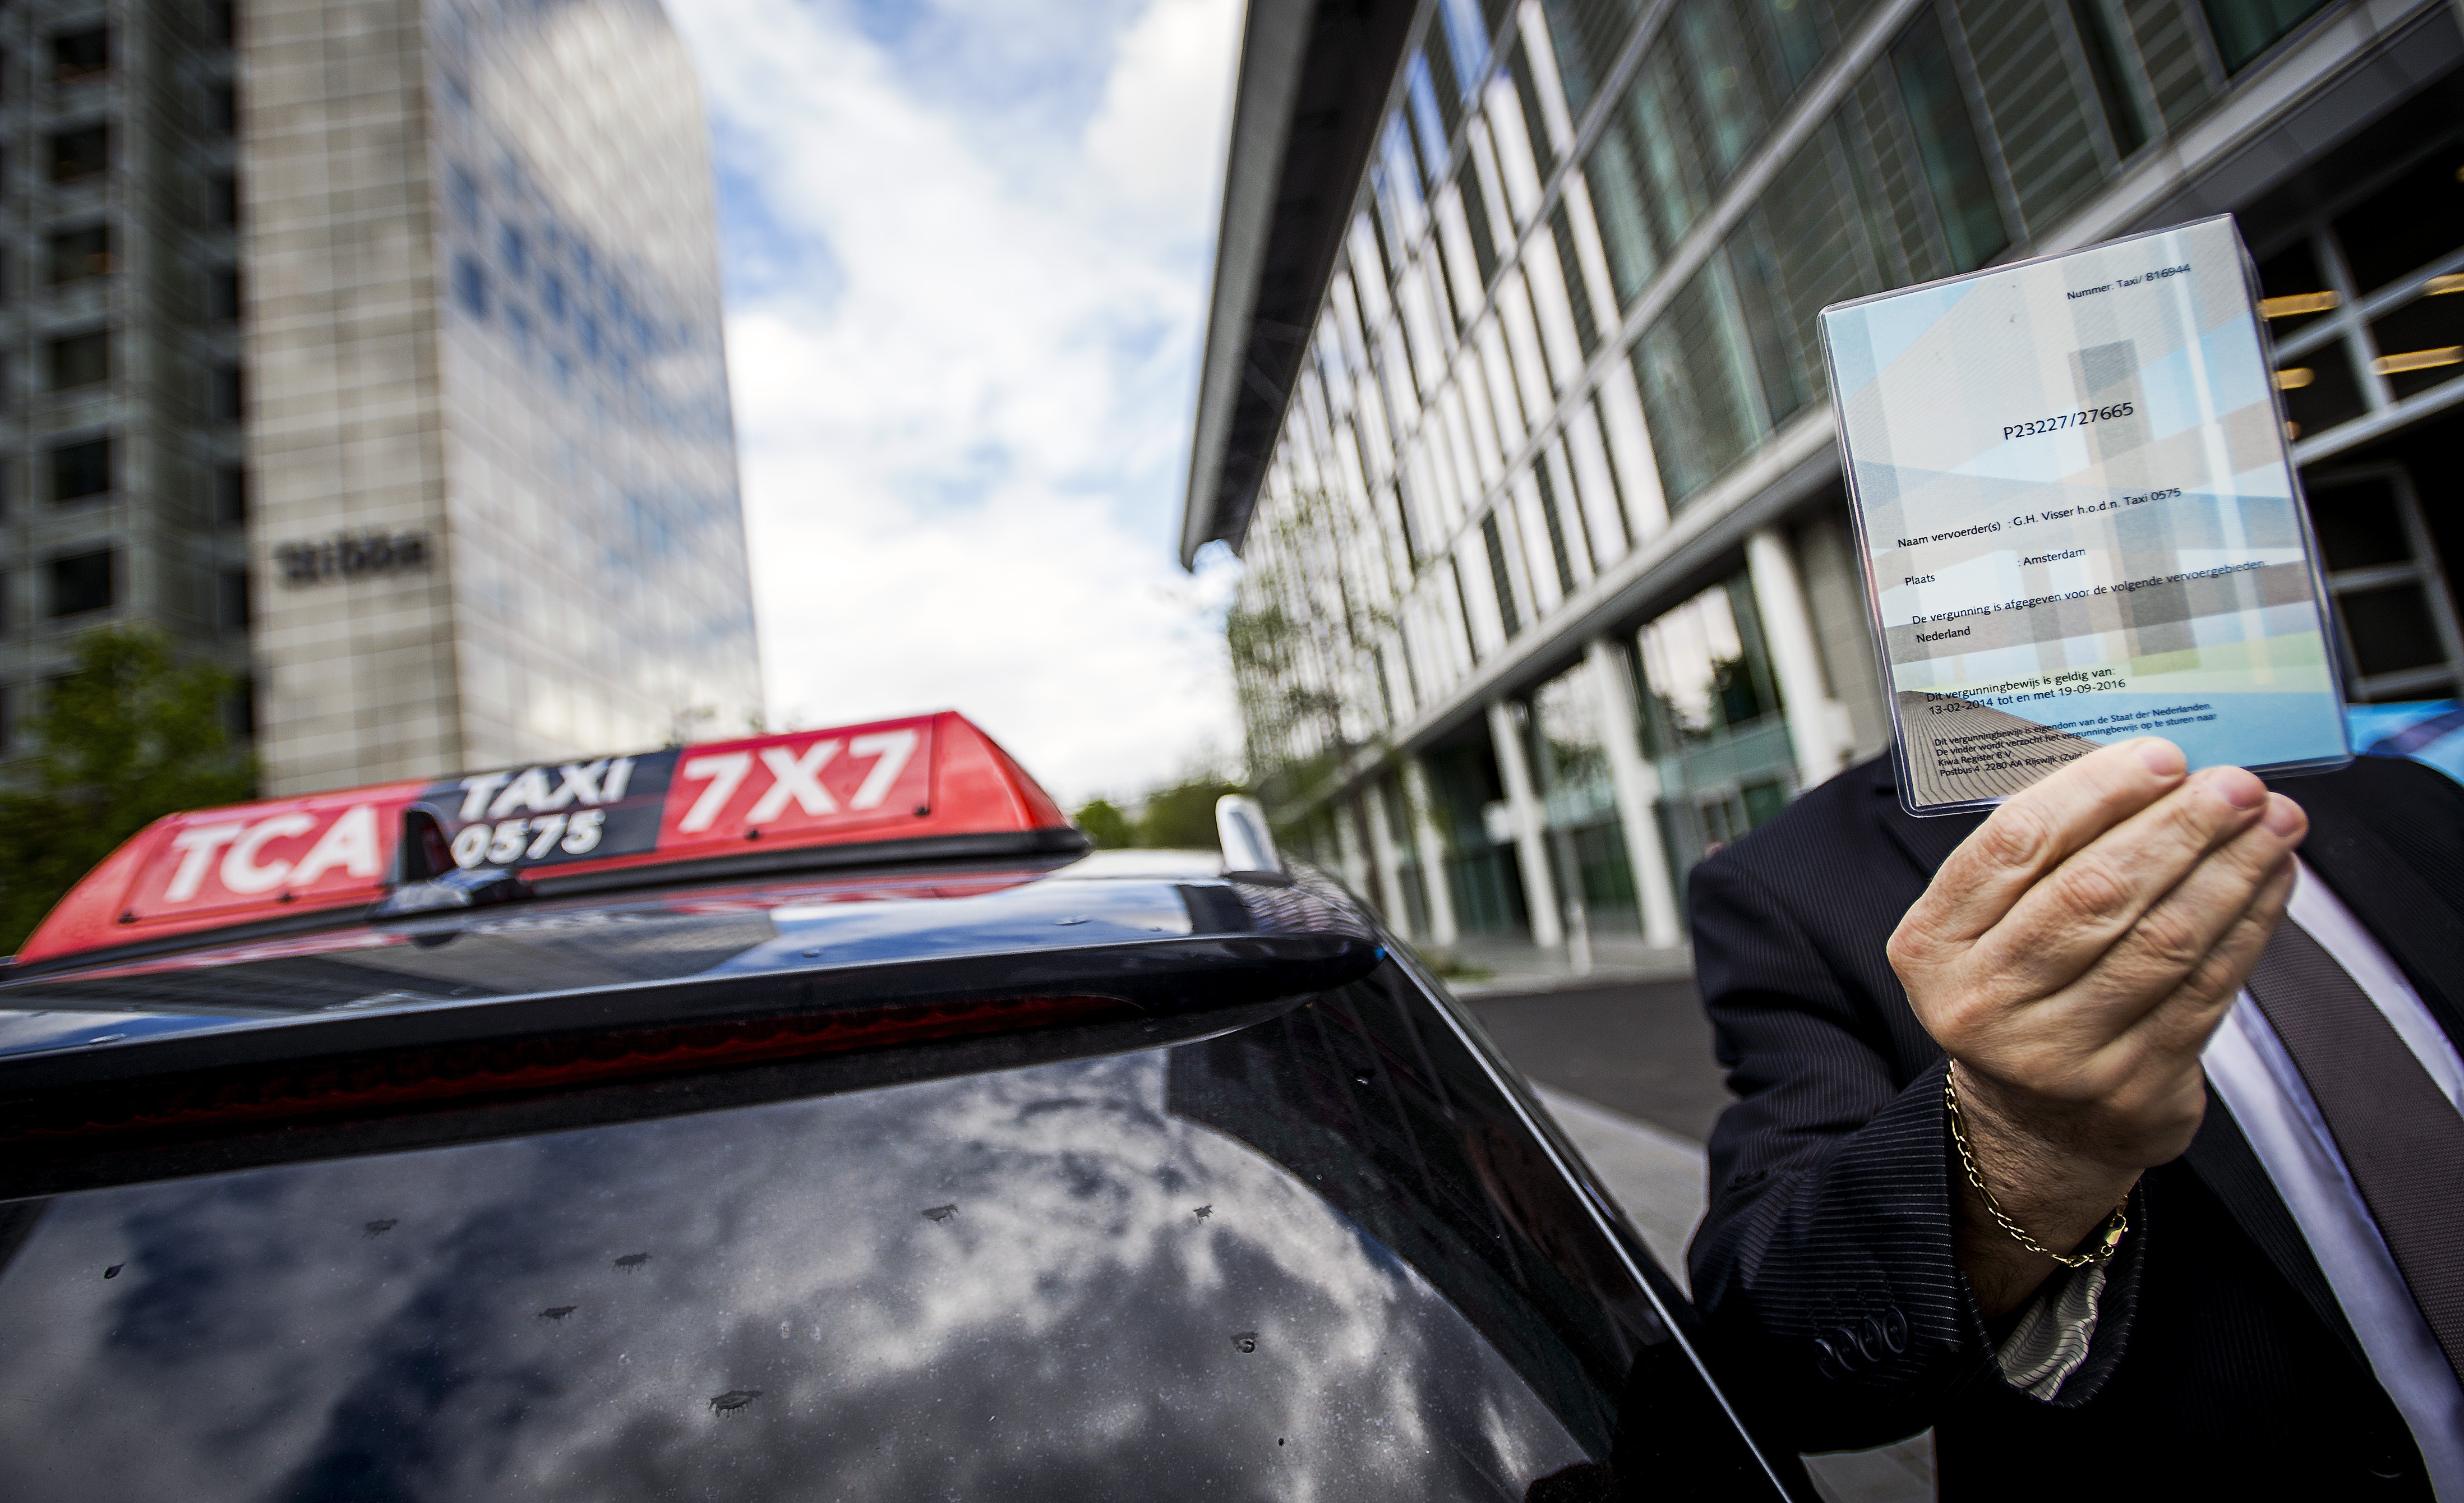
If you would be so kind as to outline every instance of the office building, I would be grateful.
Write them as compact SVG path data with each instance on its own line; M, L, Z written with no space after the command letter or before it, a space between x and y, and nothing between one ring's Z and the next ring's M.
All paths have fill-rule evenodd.
M2401 700L2455 695L2464 662L2453 587L2464 538L2453 458L2464 431L2464 44L2449 0L1446 0L1342 7L1252 0L1245 29L1181 551L1228 542L1247 562L1228 632L1252 767L1281 826L1430 944L1487 933L1679 942L1687 871L1889 737L1813 319L1826 303L2219 212L2235 213L2256 263L2353 697Z
M8 473L9 616L0 684L14 715L90 623L142 620L242 673L266 791L279 793L640 745L742 722L760 701L721 337L715 195L697 84L656 0L267 0L247 6L41 3L1 16L8 276L19 393Z
M144 7L82 0L33 0L0 10L0 756L18 749L17 728L43 681L68 665L75 636L90 621L134 618L156 622L185 646L239 672L248 667L246 550L237 499L244 444L239 409L240 319L231 7L198 1Z

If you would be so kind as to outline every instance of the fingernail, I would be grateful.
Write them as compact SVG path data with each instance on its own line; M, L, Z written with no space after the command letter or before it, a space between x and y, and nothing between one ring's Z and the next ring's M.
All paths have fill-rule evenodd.
M2186 765L2184 755L2175 744L2162 739L2151 738L2140 740L2134 748L2136 754L2148 769L2162 777L2180 776Z
M2255 776L2240 768L2228 766L2210 769L2206 782L2233 807L2239 809L2255 808L2271 797L2264 785Z
M2264 821L2267 830L2280 837L2289 837L2301 828L2305 819L2304 813L2295 802L2280 794L2270 795L2270 807Z

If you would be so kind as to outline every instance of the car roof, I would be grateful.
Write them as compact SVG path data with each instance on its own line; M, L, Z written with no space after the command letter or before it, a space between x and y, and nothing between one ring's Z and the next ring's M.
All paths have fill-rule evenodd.
M560 994L713 977L831 976L905 962L1145 946L1250 922L1189 890L1225 888L1221 856L1198 851L1116 851L1039 861L911 863L750 882L688 881L379 921L338 922L284 936L201 939L164 953L112 956L0 976L0 1062L72 1049L85 1053L163 1039L418 1012L437 1014Z

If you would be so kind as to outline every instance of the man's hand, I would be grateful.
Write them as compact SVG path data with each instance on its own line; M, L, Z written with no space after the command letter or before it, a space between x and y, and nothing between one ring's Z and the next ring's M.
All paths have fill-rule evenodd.
M1921 1022L1952 1058L1966 1126L1982 1172L2007 1214L2048 1249L2068 1250L2096 1228L2145 1169L2178 1158L2195 1134L2206 1106L2199 1054L2244 983L2284 910L2307 817L2241 768L2216 767L2186 778L2184 755L2168 741L2151 738L2118 743L2082 758L2001 806L1950 857L1889 939L1888 955ZM1959 1256L1988 1317L2017 1308L2056 1267L1999 1229L1969 1188Z

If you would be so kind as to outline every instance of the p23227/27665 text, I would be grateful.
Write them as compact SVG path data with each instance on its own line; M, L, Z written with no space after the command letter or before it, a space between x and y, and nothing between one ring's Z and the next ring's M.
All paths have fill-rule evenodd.
M2135 415L2134 403L2126 401L2102 408L2076 410L2050 417L2005 426L2002 431L2003 440L2035 436L2079 427L2098 421L2106 421Z

